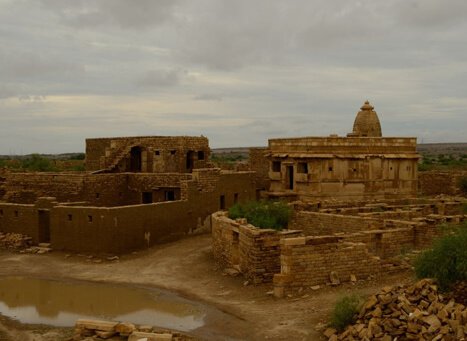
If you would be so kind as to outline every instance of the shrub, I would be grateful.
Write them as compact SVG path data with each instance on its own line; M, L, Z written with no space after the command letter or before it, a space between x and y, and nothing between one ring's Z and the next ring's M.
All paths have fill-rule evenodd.
M22 168L26 170L40 172L55 171L57 170L52 161L48 159L37 154L32 154L31 156L27 158L22 161Z
M461 280L467 280L467 224L464 224L455 231L445 235L441 238L434 242L432 249L424 252L417 257L415 264L415 271L418 278L435 278L438 282L441 289L446 290L455 282Z
M461 191L464 195L467 195L467 176L464 176L460 178L458 183Z
M242 218L246 218L249 223L260 228L270 228L280 230L287 227L291 212L290 207L285 203L281 201L253 201L243 204L236 204L229 209L229 218L233 219Z
M354 322L359 311L362 301L359 296L354 294L349 296L345 296L339 299L336 303L332 312L331 317L330 325L339 331L342 331L345 327Z

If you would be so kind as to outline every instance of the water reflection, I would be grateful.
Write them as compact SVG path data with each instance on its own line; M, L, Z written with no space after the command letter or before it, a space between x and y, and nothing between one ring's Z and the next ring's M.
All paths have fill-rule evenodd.
M41 323L59 326L72 326L77 318L94 318L121 321L128 321L138 324L145 324L185 331L193 330L203 325L206 312L203 306L166 292L104 284L94 284L78 282L64 282L18 277L0 278L0 313L18 320L24 323Z

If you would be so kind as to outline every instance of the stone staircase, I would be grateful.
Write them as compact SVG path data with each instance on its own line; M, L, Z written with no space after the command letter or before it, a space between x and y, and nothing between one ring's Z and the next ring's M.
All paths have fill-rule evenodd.
M93 174L103 173L110 172L115 169L124 157L130 153L131 149L135 145L132 143L128 142L123 144L112 150L110 156L102 158L104 159L104 164L108 166L99 170L93 172Z

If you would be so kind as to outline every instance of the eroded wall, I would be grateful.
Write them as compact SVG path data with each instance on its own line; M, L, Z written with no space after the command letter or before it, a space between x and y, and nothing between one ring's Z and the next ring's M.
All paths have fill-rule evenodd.
M224 267L237 268L243 273L245 277L253 283L266 283L271 282L274 274L280 272L280 240L287 237L301 235L301 231L278 231L270 229L260 229L248 224L245 219L235 221L228 218L226 212L218 212L212 215L212 221L213 253L216 260Z
M202 136L149 136L147 137L127 137L105 138L86 139L86 158L85 162L87 171L91 171L104 170L118 172L128 172L185 173L197 168L205 168L209 166L209 161L210 151L208 139ZM132 155L132 150L136 150L137 147L137 166Z
M282 297L290 293L294 293L301 288L324 284L330 282L330 275L331 271L336 273L340 282L349 282L352 274L358 279L367 279L369 275L373 275L381 271L381 266L379 258L368 253L367 246L362 243L339 242L338 237L323 236L321 237L302 237L285 239L281 241L281 273L274 276L274 294L278 297Z
M459 187L459 183L460 179L467 176L467 171L449 171L445 172L437 171L425 171L423 172L419 172L419 190L422 195L437 195L441 194L452 195L460 195L462 194Z

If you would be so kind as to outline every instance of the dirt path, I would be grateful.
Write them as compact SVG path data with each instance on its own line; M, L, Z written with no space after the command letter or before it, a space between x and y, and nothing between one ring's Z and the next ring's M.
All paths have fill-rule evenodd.
M300 296L277 300L266 293L272 289L272 285L244 286L244 278L225 276L217 266L211 254L210 235L202 235L163 245L157 246L145 251L122 257L119 261L96 263L86 257L75 255L68 257L63 253L53 253L46 255L35 255L0 253L0 276L17 275L31 276L50 279L73 279L112 283L121 283L163 288L180 293L184 296L210 304L236 317L228 320L207 321L204 334L209 335L206 330L221 331L232 339L251 340L320 340L320 334L314 329L317 324L325 321L336 299L347 292L356 292L360 294L368 294L376 291L383 285L403 283L411 280L411 275L407 273L392 275L368 282L360 282L355 285L345 285L335 288L327 287L313 292L303 292ZM0 341L2 331L0 327Z

